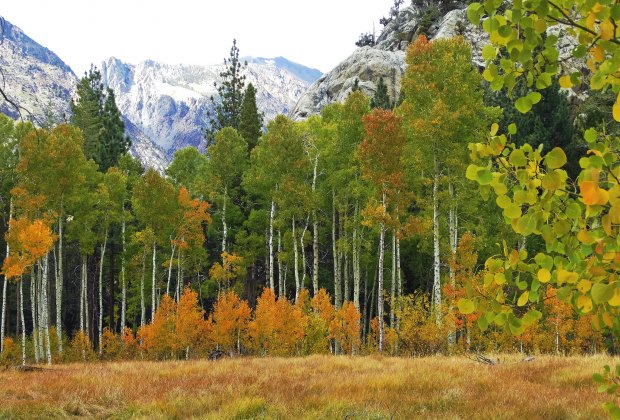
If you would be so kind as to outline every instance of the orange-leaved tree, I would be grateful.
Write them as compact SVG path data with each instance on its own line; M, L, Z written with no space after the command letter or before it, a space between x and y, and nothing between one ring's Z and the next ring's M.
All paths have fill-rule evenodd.
M251 310L246 300L241 300L233 290L221 293L213 307L213 311L209 318L211 324L210 337L210 341L220 349L231 354L235 351L241 353L241 344L247 341L248 327L250 319Z

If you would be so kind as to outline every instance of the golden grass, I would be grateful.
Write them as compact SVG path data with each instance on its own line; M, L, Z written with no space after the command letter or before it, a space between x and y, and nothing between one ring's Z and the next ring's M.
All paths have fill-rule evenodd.
M600 404L610 397L598 394L590 377L605 364L619 362L606 357L560 357L541 356L529 363L519 363L520 356L502 356L502 364L497 366L480 365L464 357L435 357L412 359L371 357L317 356L302 358L243 358L214 361L164 362L126 362L58 365L42 372L25 372L10 370L0 372L0 418L56 418L72 416L126 418L323 418L360 418L365 419L404 418L455 419L459 418L502 419L523 418L528 419L605 418Z

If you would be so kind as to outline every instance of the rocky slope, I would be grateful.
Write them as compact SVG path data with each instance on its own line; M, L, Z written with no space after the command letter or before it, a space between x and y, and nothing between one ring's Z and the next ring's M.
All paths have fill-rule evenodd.
M209 98L217 93L213 82L220 82L219 74L224 70L224 65L201 66L195 65L172 65L149 61L145 61L135 65L126 63L116 58L110 58L102 64L102 72L104 83L114 89L119 109L131 123L157 144L169 156L177 149L190 145L200 149L204 146L203 129L208 123L207 112L212 105ZM267 121L279 113L288 113L310 84L320 76L319 72L278 57L273 59L257 58L249 58L246 73L246 83L251 82L257 89L257 106L264 114Z
M405 70L405 52L408 45L420 33L425 31L430 38L441 38L462 35L471 42L474 53L473 61L481 66L483 62L479 52L488 39L482 30L468 23L464 5L441 16L428 15L428 9L412 5L400 11L398 18L391 21L377 38L374 47L367 46L356 49L353 54L315 82L301 98L290 113L292 118L301 119L313 114L319 113L322 108L330 103L343 101L349 94L357 78L360 89L368 96L373 96L380 77L384 78L390 97L394 99L400 97L400 82Z

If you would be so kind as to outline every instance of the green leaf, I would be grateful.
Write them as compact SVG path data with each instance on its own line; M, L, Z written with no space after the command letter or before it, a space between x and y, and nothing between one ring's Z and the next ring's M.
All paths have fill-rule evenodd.
M529 294L529 290L528 292L527 290L522 293L517 302L517 306L523 306L528 302Z
M496 50L493 45L489 44L488 44L483 47L482 52L482 56L485 61L493 60L496 56Z
M522 97L518 99L517 99L515 103L515 106L519 112L524 113L526 113L530 111L532 107L532 103L530 99L527 97Z
M605 381L604 376L599 373L595 373L592 377L593 381L597 382L598 383L604 383Z
M546 155L544 159L545 163L549 169L556 169L561 167L567 163L567 158L565 153L560 147L555 147Z
M467 11L467 16L470 22L475 25L479 25L480 21L480 18L483 11L482 6L480 3L472 3L468 6Z
M511 153L509 157L509 162L514 166L519 167L523 167L527 165L527 159L522 149L516 149L511 152Z
M551 86L552 81L551 79L551 75L548 73L543 73L538 76L538 77L536 81L536 88L539 89L544 89L550 86Z
M517 125L515 123L511 123L508 127L508 133L511 135L515 135L517 132Z
M533 105L538 103L542 99L542 95L538 92L530 92L529 94L528 92L527 98L530 100Z
M470 164L467 168L466 173L466 178L473 181L477 181L478 177L477 172L479 168L478 166L474 164Z
M503 210L505 216L510 219L514 219L520 217L522 213L521 211L521 207L516 204L512 203L510 204L504 208L504 212Z
M461 298L458 301L457 305L460 312L465 315L473 313L475 309L475 305L473 301L469 299Z
M592 143L596 141L598 134L597 136L597 132L594 128L590 128L584 132L584 138L588 143Z
M479 168L477 171L476 175L476 179L480 185L487 185L491 183L493 179L493 177L492 173L489 169L485 168Z
M597 304L601 304L606 302L612 298L614 294L614 290L612 286L608 284L599 283L595 283L592 287L590 293L593 301Z

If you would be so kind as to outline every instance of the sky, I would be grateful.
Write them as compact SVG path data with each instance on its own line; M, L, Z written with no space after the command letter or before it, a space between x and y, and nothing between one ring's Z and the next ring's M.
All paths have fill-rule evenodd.
M133 64L148 59L173 64L219 64L228 56L234 38L242 56L271 57L282 56L292 61L327 72L350 55L360 34L375 29L378 36L380 31L379 18L387 15L394 0L314 0L304 1L282 0L243 1L185 0L164 1L130 0L85 1L81 0L21 0L4 2L0 10L0 16L19 27L35 41L53 51L80 76L94 63L98 65L105 59L112 56Z

